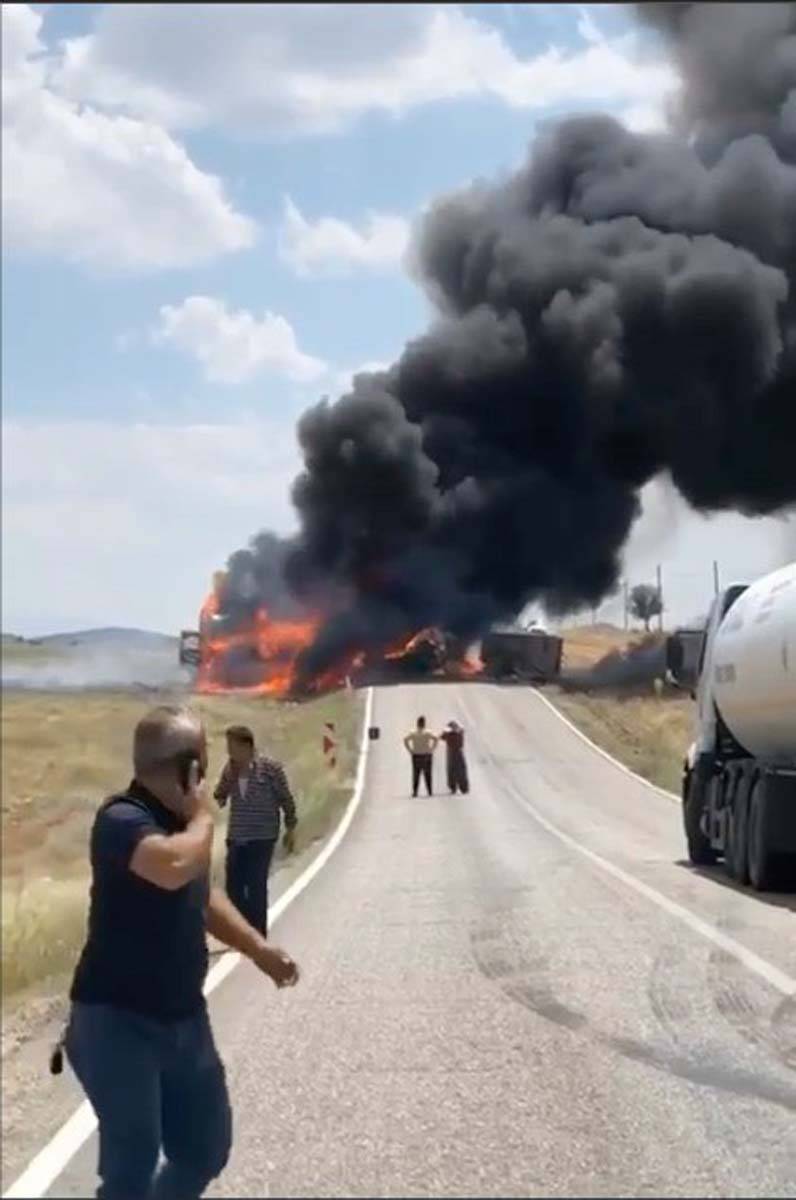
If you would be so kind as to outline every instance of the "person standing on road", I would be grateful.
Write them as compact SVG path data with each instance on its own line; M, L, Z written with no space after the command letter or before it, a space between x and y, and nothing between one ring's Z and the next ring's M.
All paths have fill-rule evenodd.
M404 744L411 757L412 767L412 797L417 797L421 779L425 784L428 797L433 794L433 755L439 739L427 730L425 717L421 716L417 719L416 728L404 740Z
M227 840L226 885L228 897L250 923L266 937L268 924L268 877L283 814L285 827L284 845L289 854L293 851L297 820L295 804L281 763L256 752L254 735L247 726L232 726L226 731L228 759L213 794L221 807L230 801L230 815Z
M445 743L446 751L447 780L449 791L454 795L458 792L466 795L469 791L469 785L467 765L464 750L464 732L462 728L455 720L451 720L441 736L441 740Z
M134 778L126 790L109 798L99 809L91 834L92 881L87 939L72 982L70 1018L64 1041L66 1056L98 1117L100 1200L195 1200L226 1165L231 1143L231 1115L224 1070L215 1045L203 993L208 963L207 934L246 956L280 988L298 982L298 967L287 954L268 944L262 934L245 921L220 889L211 888L209 878L214 822L202 780L207 766L206 739L200 720L188 710L165 706L154 709L137 724L134 737Z

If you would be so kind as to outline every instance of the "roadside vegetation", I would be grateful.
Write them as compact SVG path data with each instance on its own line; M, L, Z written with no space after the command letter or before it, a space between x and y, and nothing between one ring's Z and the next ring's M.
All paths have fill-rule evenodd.
M631 769L657 786L679 794L683 759L692 736L693 700L681 691L654 681L660 674L653 673L641 682L636 675L626 684L603 685L599 680L609 674L599 666L620 653L632 655L634 649L647 644L640 633L628 633L610 626L584 626L565 631L564 665L576 672L592 672L592 679L575 688L550 688L549 697L570 720L598 745Z
M135 722L151 704L175 700L174 694L115 692L18 692L5 693L2 716L2 987L3 1009L26 993L56 988L71 970L84 938L88 893L88 836L95 810L104 797L129 781L131 736ZM201 712L209 733L211 786L224 762L224 727L235 722L252 726L260 748L284 760L299 812L298 855L331 830L351 794L358 751L363 698L359 694L342 692L305 705L283 704L263 699L231 696L191 697L189 702ZM327 767L322 750L323 726L334 721L338 746L337 769ZM219 815L214 868L220 873L226 813Z

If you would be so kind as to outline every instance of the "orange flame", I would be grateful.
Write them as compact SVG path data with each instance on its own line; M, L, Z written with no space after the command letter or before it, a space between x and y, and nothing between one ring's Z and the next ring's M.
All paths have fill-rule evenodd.
M214 591L205 602L200 615L201 658L197 681L198 690L205 693L239 691L249 694L283 696L289 692L293 683L295 663L301 651L311 644L319 624L319 620L289 621L271 620L265 608L258 609L250 621L227 633L213 628L219 613L218 597Z
M250 695L285 697L295 691L297 661L302 651L312 644L321 623L320 616L300 620L276 620L271 618L265 608L259 608L247 622L237 625L233 631L225 632L220 617L219 591L223 576L214 580L215 587L202 606L200 614L201 655L197 678L197 690L203 693L239 692ZM463 678L478 674L482 668L481 660L471 651L459 658L446 657L446 640L437 630L424 629L378 655L382 662L398 662L428 644L438 653L434 673ZM348 656L346 660L307 683L303 681L304 691L311 694L323 694L341 687L365 667L368 656L362 651Z

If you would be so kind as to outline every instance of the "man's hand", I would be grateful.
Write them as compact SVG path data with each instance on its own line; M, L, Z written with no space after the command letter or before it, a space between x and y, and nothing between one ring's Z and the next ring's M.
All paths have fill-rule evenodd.
M285 830L283 841L283 848L288 855L293 854L295 850L295 828L289 828Z
M264 942L252 956L252 962L280 988L294 986L299 981L300 975L299 968L292 958L285 952Z
M210 893L206 917L207 931L225 945L240 952L252 962L280 988L296 985L300 977L298 967L288 954L266 942L263 936L250 925L220 888L214 887Z
M181 814L188 823L202 812L212 815L207 788L205 781L200 780L198 763L194 762L190 767L188 788L181 792Z

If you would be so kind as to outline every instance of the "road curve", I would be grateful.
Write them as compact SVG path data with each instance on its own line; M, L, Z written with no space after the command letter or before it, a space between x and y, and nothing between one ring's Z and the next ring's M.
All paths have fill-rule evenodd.
M377 692L373 716L382 736L372 747L364 801L339 851L280 920L275 936L302 962L301 988L278 995L245 963L214 995L210 1005L234 1100L236 1127L232 1160L209 1194L216 1196L792 1196L796 1190L796 923L793 898L757 898L684 866L679 808L594 752L528 689L471 684L396 687ZM421 711L434 728L455 717L467 728L472 786L468 797L409 798L407 758L399 742ZM51 1189L56 1196L92 1195L96 1144L93 1138Z

